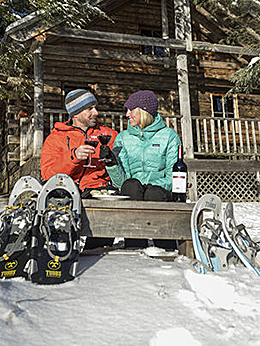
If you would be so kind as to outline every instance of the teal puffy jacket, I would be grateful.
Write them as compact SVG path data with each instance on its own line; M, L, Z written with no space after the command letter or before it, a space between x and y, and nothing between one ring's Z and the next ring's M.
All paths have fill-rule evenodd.
M154 122L150 125L141 130L139 126L128 126L127 130L123 131L116 137L113 148L113 151L117 158L118 165L106 168L114 185L120 188L125 180L131 178L136 178L143 184L159 185L167 190L171 191L172 185L172 168L177 159L178 151L178 147L181 143L179 136L173 129L167 127L159 114L155 118Z

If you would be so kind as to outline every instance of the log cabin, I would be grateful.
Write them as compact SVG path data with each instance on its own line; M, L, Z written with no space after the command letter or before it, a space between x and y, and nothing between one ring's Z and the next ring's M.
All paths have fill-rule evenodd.
M224 97L232 85L230 81L231 75L240 68L247 65L251 59L259 53L251 49L247 49L238 43L234 46L218 43L226 38L226 29L220 16L210 13L208 8L194 4L192 0L99 0L91 2L100 7L112 20L94 17L84 29L71 29L60 25L50 28L40 21L36 14L27 16L9 26L5 32L9 40L21 42L34 52L34 65L31 71L34 82L34 91L31 102L17 104L16 100L9 100L6 106L0 102L1 149L0 153L1 169L0 192L8 193L19 177L31 174L40 180L40 155L43 142L56 121L65 121L67 117L64 107L65 96L71 89L84 88L93 92L99 101L100 121L120 131L126 128L124 103L131 93L141 89L151 89L156 93L160 104L159 112L163 117L167 125L174 128L181 137L184 148L184 159L188 166L189 176L188 197L193 203L206 193L216 194L224 201L259 201L260 163L260 92L256 89L251 95L242 94Z

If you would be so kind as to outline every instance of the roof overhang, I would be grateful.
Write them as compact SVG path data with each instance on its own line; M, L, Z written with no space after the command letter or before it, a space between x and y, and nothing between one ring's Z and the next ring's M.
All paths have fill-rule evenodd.
M27 41L37 36L41 32L48 29L47 24L44 24L44 20L43 22L45 12L43 10L41 11L34 12L11 24L6 28L5 32L5 36L22 43Z

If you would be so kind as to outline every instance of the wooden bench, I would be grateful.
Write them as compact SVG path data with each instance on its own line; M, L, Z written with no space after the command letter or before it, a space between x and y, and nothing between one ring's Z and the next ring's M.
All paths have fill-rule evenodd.
M132 238L147 239L151 238L156 239L173 239L179 241L179 252L189 257L193 258L193 251L191 238L190 225L191 214L194 204L190 203L156 202L137 201L121 200L109 201L90 199L82 200L83 207L82 228L88 236L97 237L117 237Z

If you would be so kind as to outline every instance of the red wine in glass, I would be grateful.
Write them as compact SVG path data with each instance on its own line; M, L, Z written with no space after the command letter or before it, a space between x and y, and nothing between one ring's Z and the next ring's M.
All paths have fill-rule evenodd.
M107 145L109 142L112 136L110 135L108 135L102 134L98 136L98 138L102 145Z
M102 145L106 146L109 142L112 137L111 135L101 133L98 137L98 138ZM101 161L105 161L105 159L98 159Z
M89 145L95 148L96 148L99 142L98 141L89 139L88 141L86 138L85 143L87 145ZM97 167L91 164L92 156L90 152L89 157L88 163L87 165L83 165L83 167L88 167L95 168Z
M85 140L85 144L87 145L94 146L92 147L96 148L99 142L94 140Z

